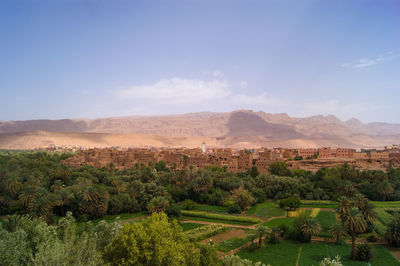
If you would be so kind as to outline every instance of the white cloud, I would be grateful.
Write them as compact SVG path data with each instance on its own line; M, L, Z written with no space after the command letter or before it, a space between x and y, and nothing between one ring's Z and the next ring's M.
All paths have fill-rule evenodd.
M126 89L117 90L115 93L117 97L124 99L150 100L153 103L180 104L191 104L218 99L226 97L230 94L226 80L219 80L217 79L208 81L195 79L187 79L175 77L170 79L163 79L153 84L148 84L133 86Z
M92 93L92 91L90 90L85 90L87 89L83 90L80 92L82 95L88 95Z
M341 67L348 68L360 68L369 67L385 61L388 61L400 56L400 54L396 54L392 51L383 56L372 59L368 58L361 58L354 62L347 62L340 65Z

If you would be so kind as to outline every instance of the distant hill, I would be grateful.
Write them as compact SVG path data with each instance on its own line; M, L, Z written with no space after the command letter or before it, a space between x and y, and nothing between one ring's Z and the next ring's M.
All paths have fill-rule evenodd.
M227 113L215 113L209 112L162 116L139 116L93 119L32 120L24 121L12 121L0 122L0 148L12 148L21 147L30 148L48 146L49 144L66 145L111 146L135 146L144 145L155 146L200 146L200 142L207 140L209 145L224 147L258 147L263 146L306 147L327 146L338 147L380 147L391 144L400 143L400 124L378 123L371 123L365 124L354 118L347 121L342 121L332 115L326 116L321 115L302 118L290 117L286 114L273 114L243 110Z

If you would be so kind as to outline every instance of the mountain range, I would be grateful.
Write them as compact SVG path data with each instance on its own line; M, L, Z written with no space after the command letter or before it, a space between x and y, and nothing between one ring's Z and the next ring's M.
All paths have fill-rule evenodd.
M400 143L400 124L380 123L364 123L354 118L344 122L332 115L325 116L321 115L302 118L291 117L286 114L273 114L248 110L240 110L227 113L202 112L177 115L153 116L136 116L109 118L85 119L36 120L0 122L0 149L27 149L47 146L51 144L62 145L97 146L101 147L115 146L199 147L204 140L209 146L218 147L248 148L257 147L319 147L323 146L361 148L378 148L387 145Z

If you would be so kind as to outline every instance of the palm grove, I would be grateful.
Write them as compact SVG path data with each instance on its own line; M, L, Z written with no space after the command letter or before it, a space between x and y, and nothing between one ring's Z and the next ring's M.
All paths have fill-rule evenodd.
M352 258L356 257L355 242L357 235L370 229L376 216L373 206L368 200L400 200L400 170L388 166L387 171L360 171L345 164L335 168L323 168L315 173L303 170L290 170L283 161L270 165L269 174L259 174L255 167L244 173L232 173L217 167L198 169L191 167L177 171L169 169L164 162L137 165L131 169L115 170L112 165L100 169L88 166L75 169L64 165L60 162L72 155L67 153L23 152L2 152L0 156L0 214L8 217L3 219L0 234L4 240L0 246L0 252L10 256L2 256L1 264L52 264L64 261L64 265L75 264L100 264L108 261L121 264L154 265L164 264L189 265L208 265L217 259L216 252L208 247L200 247L188 242L177 223L159 213L165 212L170 216L179 216L180 207L177 203L187 200L213 205L227 206L230 213L239 213L252 205L270 199L290 202L290 198L322 200L326 199L339 201L338 213L340 218L340 223L329 230L339 240L341 235L350 234L353 245ZM135 213L140 211L156 213L146 221L122 226L117 223L102 223L77 229L74 220L85 221L101 217L107 214ZM295 220L298 238L308 242L319 229L319 225L310 217L304 215ZM387 242L397 247L400 243L400 222L397 218L388 228ZM260 228L258 240L261 244L261 234L273 236L282 233L270 229ZM170 246L173 250L162 250L161 246ZM166 241L154 242L152 238ZM55 261L44 261L51 258ZM18 258L18 263L12 263ZM74 259L81 261L70 262Z

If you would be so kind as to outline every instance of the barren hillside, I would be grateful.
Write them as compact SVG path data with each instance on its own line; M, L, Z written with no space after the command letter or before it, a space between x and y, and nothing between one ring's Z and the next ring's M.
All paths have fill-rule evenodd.
M290 117L286 114L272 114L242 110L229 113L214 113L210 112L163 116L139 116L97 119L32 120L26 121L14 121L0 122L0 148L30 148L47 146L51 144L62 145L103 146L177 146L198 147L204 140L211 146L228 147L259 147L263 146L306 147L326 146L367 147L379 147L395 143L400 143L400 124L375 123L365 124L356 119L352 119L344 122L333 116L315 116L304 118L296 118Z

